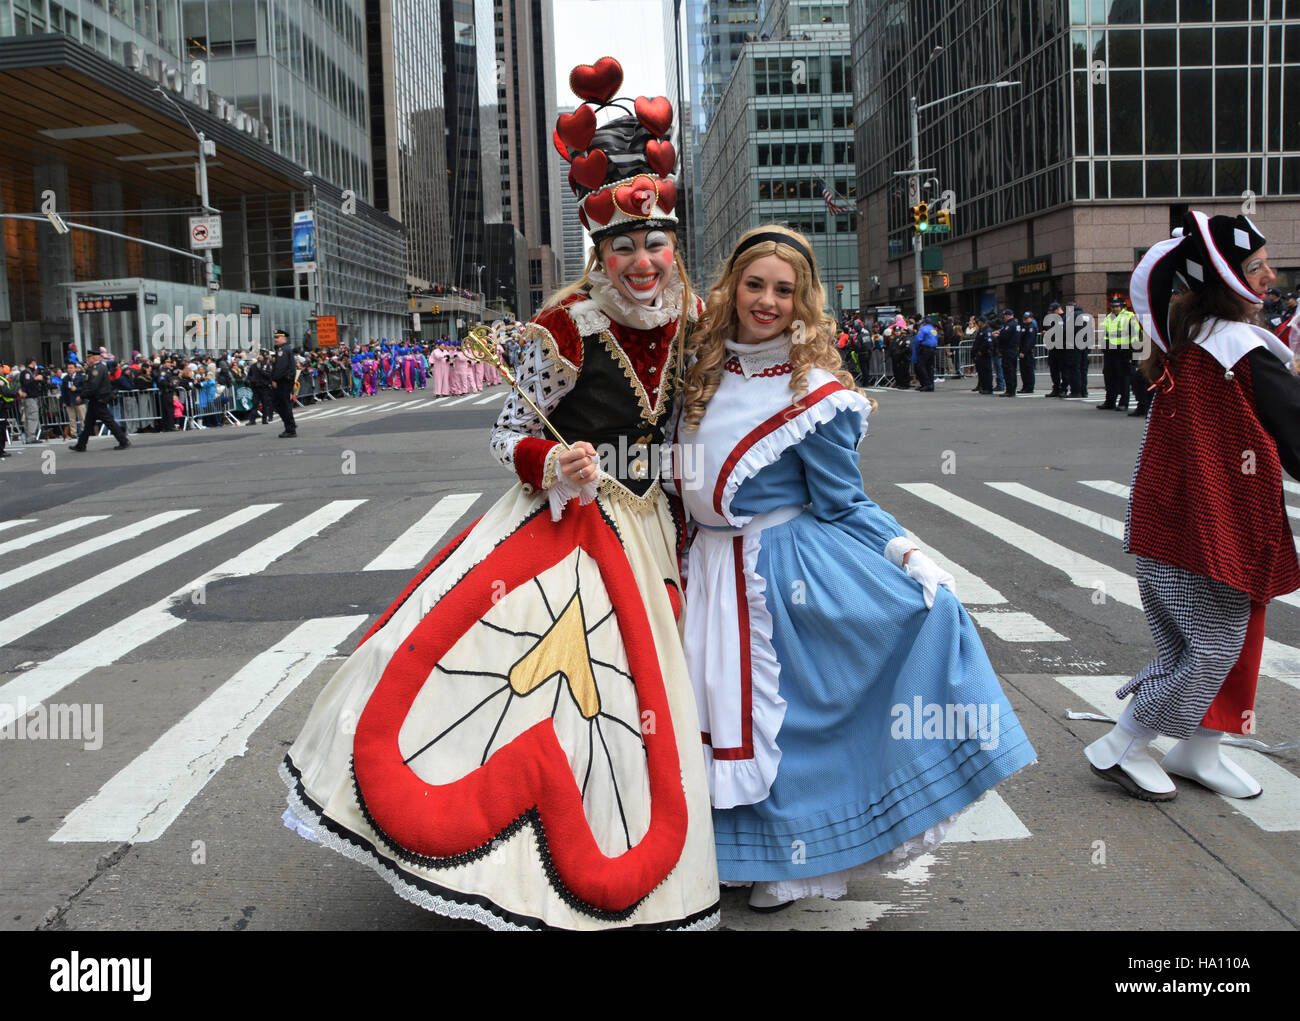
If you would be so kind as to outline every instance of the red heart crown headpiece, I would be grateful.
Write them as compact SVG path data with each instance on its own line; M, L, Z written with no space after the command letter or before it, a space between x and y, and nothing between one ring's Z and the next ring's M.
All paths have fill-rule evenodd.
M579 218L595 240L618 233L660 225L675 228L676 186L671 177L676 164L676 151L668 136L673 124L673 109L667 97L614 98L623 83L623 70L617 59L606 56L589 65L580 65L572 69L569 80L573 92L585 102L574 111L559 115L552 140L559 155L570 164L568 183L579 199ZM612 107L625 114L597 127L596 111Z

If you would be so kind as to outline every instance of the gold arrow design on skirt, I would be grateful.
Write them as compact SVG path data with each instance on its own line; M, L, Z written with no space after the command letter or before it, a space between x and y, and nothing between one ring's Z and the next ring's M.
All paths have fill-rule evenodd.
M512 667L508 675L509 684L516 695L527 695L557 674L562 674L583 717L590 720L600 713L600 700L588 653L584 617L580 597L576 592L562 613L528 653Z

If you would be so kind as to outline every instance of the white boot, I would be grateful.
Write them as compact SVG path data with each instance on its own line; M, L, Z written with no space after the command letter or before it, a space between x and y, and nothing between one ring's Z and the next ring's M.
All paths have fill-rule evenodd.
M1176 788L1172 780L1148 752L1149 739L1132 735L1117 724L1107 735L1086 747L1084 751L1094 773L1123 787L1131 796L1143 800L1156 802L1173 800L1176 795Z
M795 900L785 900L777 898L769 891L772 884L756 882L752 887L748 902L749 909L763 913L770 913L779 911L794 904Z
M1163 765L1168 772L1194 780L1210 790L1227 797L1246 799L1257 797L1262 793L1262 786L1243 769L1223 755L1221 744L1222 734L1199 726L1192 738L1179 741L1164 758Z

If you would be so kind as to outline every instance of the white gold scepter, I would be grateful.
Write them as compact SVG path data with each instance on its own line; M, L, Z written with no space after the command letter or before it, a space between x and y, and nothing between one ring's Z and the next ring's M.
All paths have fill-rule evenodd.
M528 404L565 451L570 450L571 446L561 435L528 395L524 391L513 373L497 351L490 327L480 324L469 331L462 343L462 349L472 360L489 363L501 373L508 383Z

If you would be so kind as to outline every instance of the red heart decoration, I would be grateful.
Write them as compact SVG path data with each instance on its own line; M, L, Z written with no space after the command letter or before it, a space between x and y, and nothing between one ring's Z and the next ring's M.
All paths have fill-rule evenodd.
M590 189L594 190L603 186L608 168L608 159L605 153L599 149L595 149L586 155L574 157L572 161L572 173L575 180L580 184Z
M634 102L635 114L642 125L658 138L662 138L668 131L671 126L673 118L673 110L667 97L659 96L652 99L645 97L637 97Z
M605 56L596 61L594 65L579 65L572 69L569 78L570 86L574 94L586 101L593 102L603 105L615 96L623 81L623 70L616 58Z
M570 162L571 156L560 136L558 130L553 132L553 143L555 148L559 154L566 162Z
M653 179L645 175L638 175L633 181L616 189L614 193L614 202L618 209L626 215L648 218L652 215L658 195L656 183Z
M580 208L578 211L578 216L583 226L586 230L590 231L591 229L588 219L584 210Z
M590 219L594 220L602 226L608 224L614 213L614 204L613 193L608 189L588 196L584 202L583 207Z
M594 505L569 508L563 521L552 524L546 515L535 515L524 522L435 604L435 610L420 620L389 661L358 722L353 745L353 771L363 810L383 837L416 854L438 859L441 867L453 865L459 856L480 851L530 813L549 849L556 887L590 907L625 917L667 877L679 861L686 839L687 813L675 736L654 636L631 567L617 535ZM640 715L649 712L659 725L643 734L651 809L649 828L640 840L623 853L607 857L599 847L585 814L583 796L551 718L544 716L457 781L426 783L404 759L399 737L412 706L436 666L497 602L498 578L510 593L561 561L576 547L596 561L626 653Z
M568 184L572 192L576 195L578 191L578 188L575 182L572 166L568 174Z
M677 195L677 190L675 184L670 180L662 179L657 182L659 198L659 205L665 213L671 212L675 206Z
M579 151L586 150L596 130L595 114L591 107L582 105L572 113L561 113L557 119L556 133L572 150Z
M671 174L676 162L676 154L673 145L666 141L652 140L646 143L645 153L647 162L661 177Z

